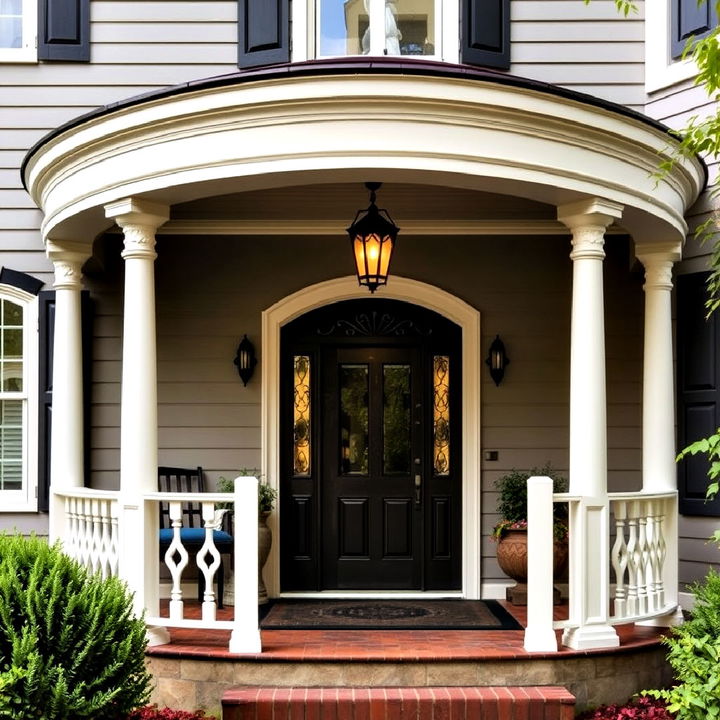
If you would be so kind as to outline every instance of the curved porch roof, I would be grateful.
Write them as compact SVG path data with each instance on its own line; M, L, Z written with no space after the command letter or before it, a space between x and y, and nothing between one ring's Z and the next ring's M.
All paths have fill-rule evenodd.
M682 158L658 181L658 163L671 157L677 142L665 126L629 109L559 87L496 72L434 62L387 59L349 58L332 62L318 61L269 67L189 83L136 97L99 109L53 131L30 150L23 164L23 181L44 214L43 234L46 239L90 242L113 223L105 217L104 205L131 196L170 206L211 196L296 185L369 180L437 185L503 194L558 206L596 196L625 206L621 224L638 242L682 242L687 231L683 215L705 186L707 170L698 158Z

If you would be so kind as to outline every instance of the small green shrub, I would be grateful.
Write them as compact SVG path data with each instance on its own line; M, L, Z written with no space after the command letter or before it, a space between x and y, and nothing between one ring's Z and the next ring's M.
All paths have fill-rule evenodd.
M559 493L567 491L567 479L557 475L556 471L548 464L540 468L533 468L529 471L519 471L514 469L495 481L495 487L499 494L497 510L501 517L501 521L497 523L493 531L493 538L499 540L509 529L527 529L527 481L529 477L538 476L547 476L553 480L553 493ZM555 523L554 529L555 539L562 542L567 536L566 509L564 504L556 503L554 507Z
M73 718L92 718L96 720L115 720L148 701L151 677L145 666L146 635L144 621L133 616L131 595L117 578L104 579L90 573L61 552L59 546L50 546L40 538L0 535L0 717L15 720L69 720Z
M677 684L669 689L644 691L657 698L662 698L667 702L668 710L680 720L704 720L708 718L720 718L720 575L712 569L704 582L693 585L692 589L696 602L691 620L673 629L671 634L663 642L669 647L668 660L673 669Z
M255 468L241 468L238 472L238 476L253 476L259 478L258 489L258 512L272 512L277 496L277 491L264 481L259 469ZM230 479L220 476L217 481L217 488L218 492L225 492L229 493L234 492L234 478Z

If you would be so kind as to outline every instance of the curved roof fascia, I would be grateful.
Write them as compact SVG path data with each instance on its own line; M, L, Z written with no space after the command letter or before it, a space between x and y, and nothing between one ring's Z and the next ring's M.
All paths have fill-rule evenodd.
M23 181L45 215L44 236L77 240L78 231L99 232L110 225L101 212L106 203L131 195L171 204L210 195L302 182L355 181L376 170L386 180L440 183L527 197L558 205L593 195L625 205L623 224L631 231L677 239L685 235L684 213L706 183L706 168L698 158L682 158L660 179L653 177L661 160L670 157L677 143L664 125L626 108L562 88L490 71L439 63L356 59L330 63L317 61L268 68L203 80L143 95L91 112L53 131L30 150L23 164Z

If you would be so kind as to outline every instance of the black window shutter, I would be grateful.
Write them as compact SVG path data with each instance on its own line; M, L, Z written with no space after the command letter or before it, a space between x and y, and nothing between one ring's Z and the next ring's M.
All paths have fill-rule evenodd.
M671 56L675 59L680 57L686 45L687 40L692 36L699 38L706 34L718 24L715 0L710 0L700 3L696 0L671 0Z
M460 34L461 38L461 62L469 64L504 69L510 68L510 0L460 0L461 4Z
M243 69L266 65L290 62L289 0L239 0L238 11L238 37L239 41L238 66Z
M38 59L43 60L75 61L86 62L90 60L90 29L89 0L39 0Z
M705 306L707 273L688 274L677 277L677 344L678 380L678 445L680 450L695 441L713 434L720 424L720 320L716 312L707 319ZM683 459L678 465L678 479L680 510L682 514L720 516L720 497L711 502L705 502L705 494L708 483L708 463L704 454Z
M39 383L38 406L38 511L47 512L49 508L49 492L51 480L50 465L50 455L52 431L52 392L53 358L55 315L55 291L41 291L39 295ZM83 291L81 295L82 322L84 407L85 484L88 485L90 464L90 415L91 363L93 308L88 292Z

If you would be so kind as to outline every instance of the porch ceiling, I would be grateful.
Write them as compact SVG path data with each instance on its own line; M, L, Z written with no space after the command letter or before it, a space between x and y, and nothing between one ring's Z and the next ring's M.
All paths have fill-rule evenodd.
M385 62L380 66L362 59L337 65L305 65L314 71L268 69L199 83L104 109L51 134L29 153L24 169L25 184L45 215L43 232L46 239L90 242L110 225L103 212L105 204L133 195L174 207L171 223L187 217L188 203L215 196L262 191L279 198L278 189L379 180L404 188L418 186L455 189L460 196L488 199L484 192L524 200L484 202L467 215L467 232L481 229L483 222L518 221L527 210L532 220L553 223L552 208L588 197L600 197L626 206L621 223L640 242L683 240L686 230L683 214L704 187L704 168L698 159L682 159L659 183L653 175L675 142L661 126L621 108L581 95L495 73L473 73L442 64ZM417 201L421 195L432 199L432 191L418 189L415 206L427 211L414 214L419 228L432 217L432 208ZM238 207L235 220L247 219L247 208ZM290 219L284 207L275 208L275 217ZM364 199L355 186L353 208ZM435 209L436 220L448 214ZM319 186L318 200L328 196Z

